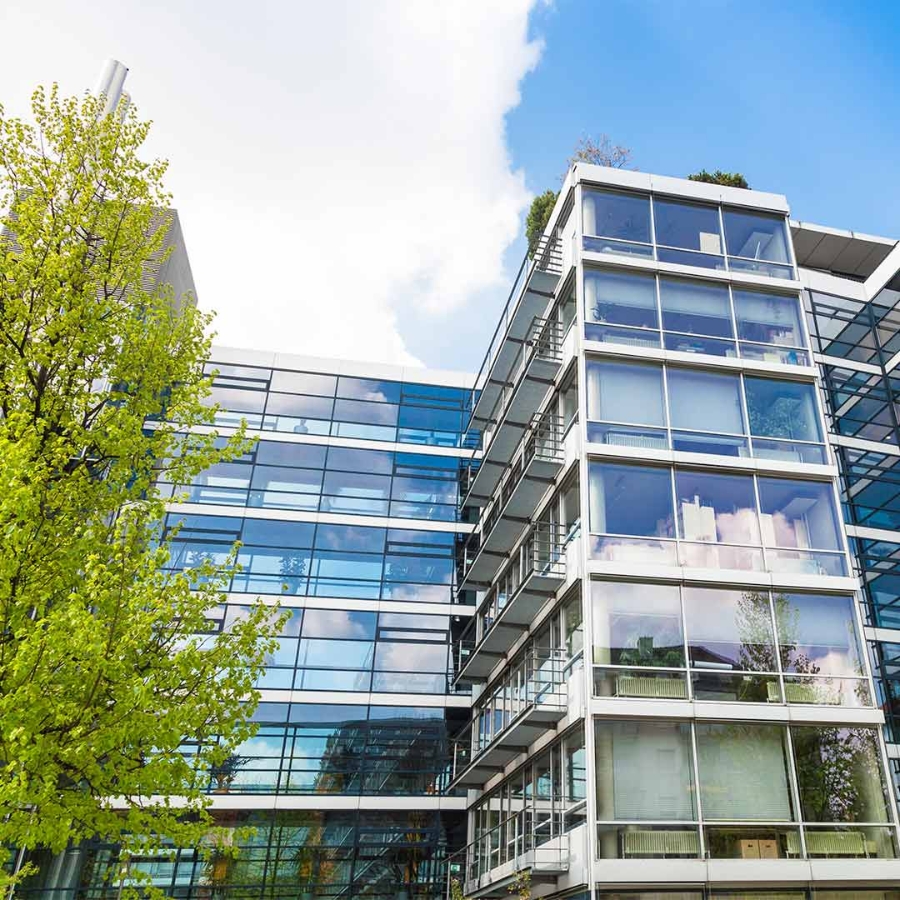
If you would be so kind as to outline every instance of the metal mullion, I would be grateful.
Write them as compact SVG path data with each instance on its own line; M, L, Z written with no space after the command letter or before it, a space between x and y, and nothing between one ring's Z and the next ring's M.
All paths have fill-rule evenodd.
M663 406L664 423L663 428L665 429L668 448L670 451L673 447L672 436L672 429L669 411L668 369L668 365L662 365L662 376L663 398L664 408Z
M691 742L692 760L692 766L694 774L695 808L695 812L699 836L700 858L707 859L706 848L705 832L701 798L699 766L695 721L691 719L688 723Z
M724 217L722 204L720 202L716 204L719 220L720 233L722 244L723 257L725 261L725 271L730 271L729 256L727 245L727 239L724 226Z
M727 286L732 328L733 339L738 358L743 359L740 346L741 342L737 325L736 308L733 294L734 288L730 281Z
M753 437L751 430L745 383L744 372L740 370L739 374L739 388L744 427L744 437L748 440L752 459L755 458L755 451Z
M790 724L782 725L786 736L786 747L788 759L792 798L795 806L795 822L799 825L799 829L802 858L808 859L805 837L805 822L802 812L794 753L792 732Z
M650 217L650 242L654 261L658 261L655 222L655 197L652 192L647 194Z
M787 707L787 701L784 674L781 656L781 651L780 636L777 623L777 617L775 613L775 592L770 589L766 591L770 609L770 619L772 626L773 641L774 645L773 648L776 658L776 664L775 673L777 675L782 698L782 703Z
M763 556L764 571L769 572L767 549L763 532L761 517L762 515L761 501L758 482L758 476L755 472L751 474L753 482L756 506L757 524L759 530L760 540L760 546L762 550Z
M678 585L679 597L679 603L681 615L682 638L684 657L684 670L687 683L687 688L688 700L694 701L688 641L688 637L683 595L684 587L683 583Z

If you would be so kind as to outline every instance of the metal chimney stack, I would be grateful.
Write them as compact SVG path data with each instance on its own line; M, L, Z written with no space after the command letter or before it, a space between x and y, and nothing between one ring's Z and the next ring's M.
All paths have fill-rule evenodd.
M96 86L94 93L98 96L103 95L106 99L103 115L113 112L118 106L120 101L124 99L126 107L130 99L129 94L123 91L124 82L129 70L122 62L110 58L106 63Z

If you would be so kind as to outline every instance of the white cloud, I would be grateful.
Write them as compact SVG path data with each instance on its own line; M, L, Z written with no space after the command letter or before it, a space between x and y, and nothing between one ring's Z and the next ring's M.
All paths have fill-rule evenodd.
M132 68L126 85L142 113L156 120L152 148L172 161L169 182L182 218L202 307L217 309L220 344L412 363L398 324L410 308L436 314L461 307L475 292L505 284L501 255L517 235L528 196L521 173L512 171L505 144L504 117L519 102L519 83L540 57L540 43L528 39L528 15L535 0L424 2L417 0L240 3L148 4L102 0L87 7L58 0L40 6L7 0L0 27L18 38L0 61L0 83L26 94L32 85L57 79L72 93L91 83L105 56L114 55Z

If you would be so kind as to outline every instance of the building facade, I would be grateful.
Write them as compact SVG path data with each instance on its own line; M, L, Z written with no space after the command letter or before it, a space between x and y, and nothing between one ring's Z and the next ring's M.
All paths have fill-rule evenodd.
M478 376L217 348L209 364L222 434L244 421L260 441L248 456L210 469L190 485L162 485L172 497L169 524L181 522L173 567L224 555L240 539L240 564L214 628L228 628L253 596L284 605L292 614L260 683L259 730L209 782L215 815L236 830L237 857L208 860L185 851L133 861L174 898L444 897L587 896L612 900L899 900L898 803L900 748L900 429L893 370L900 357L900 252L894 242L792 222L783 196L578 164L570 171L543 239L519 271ZM116 896L114 847L80 847L44 865L23 896L100 900Z
M898 441L891 372L899 339L891 326L900 258L889 241L845 236L833 247L834 231L793 223L783 196L578 164L570 172L534 261L524 267L481 370L472 422L485 433L480 467L462 501L476 527L465 548L460 586L478 591L475 619L461 640L457 679L474 683L472 720L455 751L452 786L469 790L468 844L450 863L451 890L464 896L501 896L526 884L534 897L586 892L605 900L696 900L731 897L895 900L900 877L895 789L890 780L896 741L897 596L893 561L899 546L891 475Z

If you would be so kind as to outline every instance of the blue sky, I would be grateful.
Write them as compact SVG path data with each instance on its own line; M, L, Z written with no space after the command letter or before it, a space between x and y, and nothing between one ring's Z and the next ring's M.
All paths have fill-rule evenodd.
M777 2L662 2L557 0L553 8L537 8L531 25L546 43L539 66L523 80L521 105L508 115L508 138L514 165L525 168L528 186L535 191L554 181L579 134L604 132L633 149L635 166L645 171L682 176L701 167L743 171L753 187L787 194L795 218L900 238L900 3L869 0L859 3L832 0Z
M534 194L557 184L577 138L602 132L633 150L633 165L641 170L682 177L701 168L741 171L754 188L786 194L796 219L900 239L900 2L740 2L637 0L557 0L552 6L539 7L531 14L531 31L545 43L539 64L521 83L522 102L507 115L507 139L513 167L524 170L527 186ZM457 350L435 351L432 335L409 335L411 351L449 365ZM524 248L519 240L507 252L507 266L515 266ZM479 322L468 325L474 344L491 331ZM494 300L499 311L504 298Z
M242 347L476 371L490 339L524 250L522 224L532 195L557 184L578 137L603 132L633 149L636 168L682 176L703 167L743 171L753 187L787 194L797 219L900 238L900 45L900 4L895 0L756 0L456 0L452 3L394 0L255 0L250 18L243 0L94 0L88 5L62 0L2 0L0 33L17 35L0 56L0 101L9 113L23 115L33 86L56 81L70 95L92 86L105 58L115 56L131 68L126 85L143 117L154 121L147 153L170 159L167 183L181 216L201 307L216 310L219 342Z

